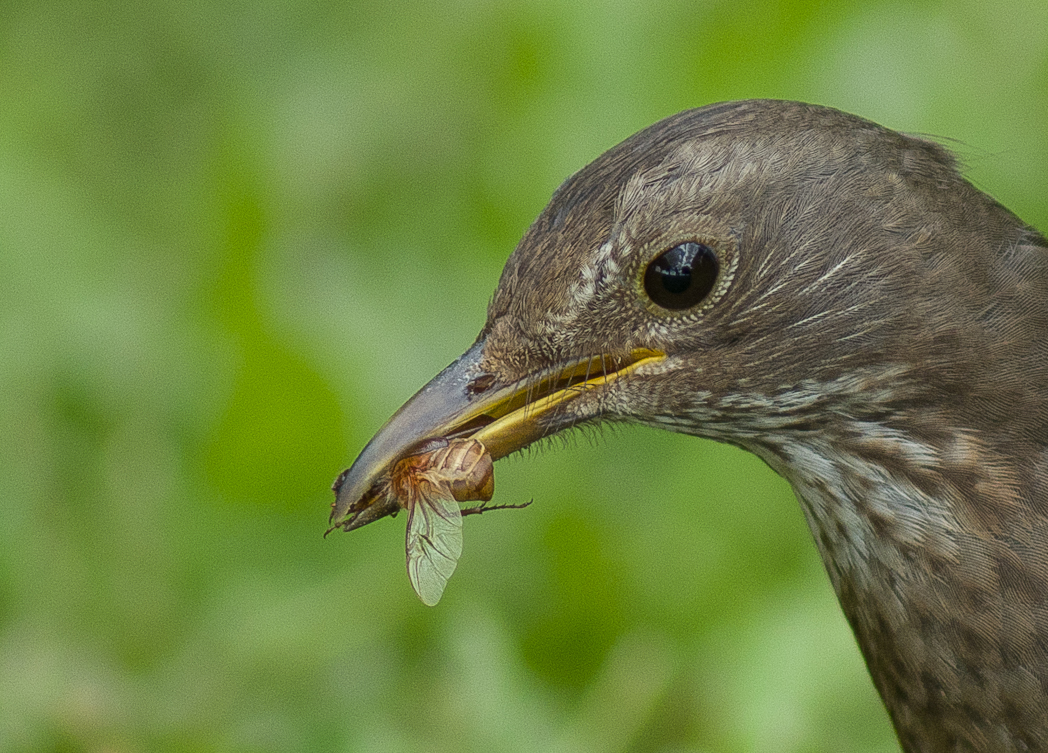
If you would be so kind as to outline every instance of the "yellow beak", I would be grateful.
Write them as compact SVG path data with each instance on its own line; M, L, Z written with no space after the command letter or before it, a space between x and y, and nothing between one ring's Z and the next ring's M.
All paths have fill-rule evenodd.
M563 364L510 384L499 385L479 368L485 341L480 341L426 385L393 415L365 447L351 467L340 475L333 486L336 496L329 522L348 531L398 511L398 502L379 492L396 462L409 455L425 451L432 440L471 438L481 442L495 461L578 422L579 417L564 407L590 390L603 389L640 366L664 358L664 353L640 348L624 356L607 354Z

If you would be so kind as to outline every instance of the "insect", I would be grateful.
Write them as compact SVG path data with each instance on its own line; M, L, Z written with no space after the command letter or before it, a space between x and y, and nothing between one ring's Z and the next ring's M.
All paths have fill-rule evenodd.
M394 499L408 514L405 545L408 575L413 588L423 603L430 607L438 603L462 553L462 516L494 509L519 508L531 503L488 507L484 505L460 510L458 502L477 501L486 502L491 499L494 489L493 462L483 443L472 439L439 439L427 443L417 453L406 456L394 465L386 494Z

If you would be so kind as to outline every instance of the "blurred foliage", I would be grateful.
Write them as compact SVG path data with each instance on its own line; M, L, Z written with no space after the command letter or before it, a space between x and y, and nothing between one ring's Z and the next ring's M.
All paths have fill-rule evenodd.
M725 446L638 429L609 430L498 464L498 500L532 507L467 520L465 554L439 608L419 605L403 572L403 518L323 540L332 479L397 406L473 340L505 257L562 179L632 132L680 109L729 98L784 97L835 105L903 130L954 137L974 181L1033 224L1048 228L1048 8L1042 0L829 3L816 0L672 2L261 2L8 0L0 9L0 569L0 751L890 751L894 740L788 488L755 459Z

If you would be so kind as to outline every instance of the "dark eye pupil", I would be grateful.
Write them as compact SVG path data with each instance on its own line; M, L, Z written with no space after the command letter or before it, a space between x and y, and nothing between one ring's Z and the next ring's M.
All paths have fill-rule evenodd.
M685 242L671 248L650 263L644 275L644 289L653 302L666 309L679 310L694 306L707 297L714 287L719 267L715 253L708 246L694 242Z

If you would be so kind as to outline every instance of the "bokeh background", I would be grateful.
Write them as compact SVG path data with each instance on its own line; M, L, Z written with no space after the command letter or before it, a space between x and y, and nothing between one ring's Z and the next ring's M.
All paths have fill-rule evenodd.
M498 463L496 501L533 506L466 520L464 555L439 607L420 605L404 575L404 517L324 539L332 480L395 408L473 341L506 255L561 181L614 143L665 115L713 101L757 96L801 99L848 109L897 129L953 138L974 181L1034 225L1048 227L1048 9L1043 0L590 2L472 0L284 3L270 0L3 0L0 29L0 751L565 751L891 751L894 740L788 487L753 457L717 444L629 427Z

